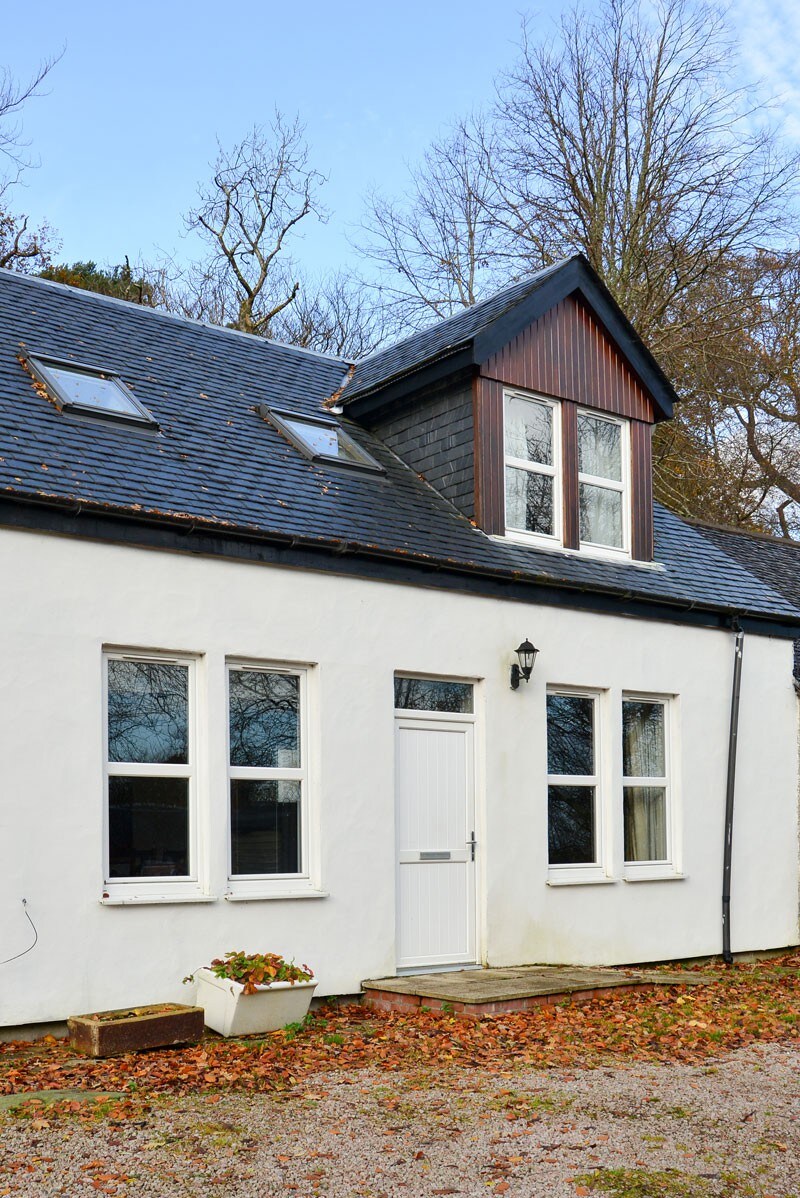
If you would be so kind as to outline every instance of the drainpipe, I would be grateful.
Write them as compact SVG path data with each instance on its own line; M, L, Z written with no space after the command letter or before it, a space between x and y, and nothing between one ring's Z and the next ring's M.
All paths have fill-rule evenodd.
M735 633L734 662L728 754L725 821L722 904L722 923L723 959L726 965L732 964L733 958L731 951L730 918L732 844L735 785L736 759L738 736L738 727L744 633L740 626L738 617L733 617L732 628Z

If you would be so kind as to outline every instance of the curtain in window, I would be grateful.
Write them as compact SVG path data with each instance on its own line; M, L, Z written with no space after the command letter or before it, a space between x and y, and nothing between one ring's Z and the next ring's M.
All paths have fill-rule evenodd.
M622 547L622 492L585 483L581 483L579 489L580 536L582 541L613 547Z

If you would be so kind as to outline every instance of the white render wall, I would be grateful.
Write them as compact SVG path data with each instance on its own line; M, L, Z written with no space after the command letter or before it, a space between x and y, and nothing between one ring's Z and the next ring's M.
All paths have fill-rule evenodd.
M362 979L394 973L394 865L393 681L394 671L477 679L478 828L481 893L479 921L482 960L493 965L541 962L625 963L719 953L724 806L733 641L728 633L283 569L112 546L23 532L0 531L0 960L23 950L32 939L20 900L24 896L40 935L34 951L0 968L0 1026L43 1021L114 1006L190 998L181 977L229 948L278 951L314 966L322 993L355 993ZM103 875L102 649L104 645L200 654L201 773L208 903L112 906L101 903ZM330 897L230 903L223 898L226 888L225 657L310 664L310 735L321 887ZM797 716L790 641L748 635L745 641L733 861L732 938L735 952L798 942ZM547 886L545 696L547 684L599 688L607 717L607 801L613 836L610 884ZM676 759L684 879L623 882L618 718L621 690L678 695ZM540 649L532 681L513 693L507 683L513 648L527 635Z

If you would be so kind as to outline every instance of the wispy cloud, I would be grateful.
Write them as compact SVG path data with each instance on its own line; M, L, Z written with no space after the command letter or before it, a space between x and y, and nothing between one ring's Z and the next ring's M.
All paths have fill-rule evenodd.
M795 0L735 0L728 12L740 43L741 67L748 83L763 82L766 92L772 97L774 115L781 123L785 136L800 142L800 7Z

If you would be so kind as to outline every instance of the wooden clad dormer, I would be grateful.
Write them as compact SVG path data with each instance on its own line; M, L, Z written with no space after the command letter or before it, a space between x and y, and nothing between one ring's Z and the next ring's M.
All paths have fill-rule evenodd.
M504 397L511 391L555 401L559 413L561 514L558 540L568 549L580 549L579 512L578 413L585 409L624 419L626 426L626 499L630 507L625 539L632 559L648 561L653 557L651 428L660 415L651 397L606 332L579 297L570 294L480 364L472 385L475 458L475 521L489 534L501 535L505 532Z
M578 255L368 358L357 366L343 397L346 413L374 429L397 454L488 534L530 547L647 562L653 557L651 432L655 422L670 417L676 396L671 384L587 261Z

